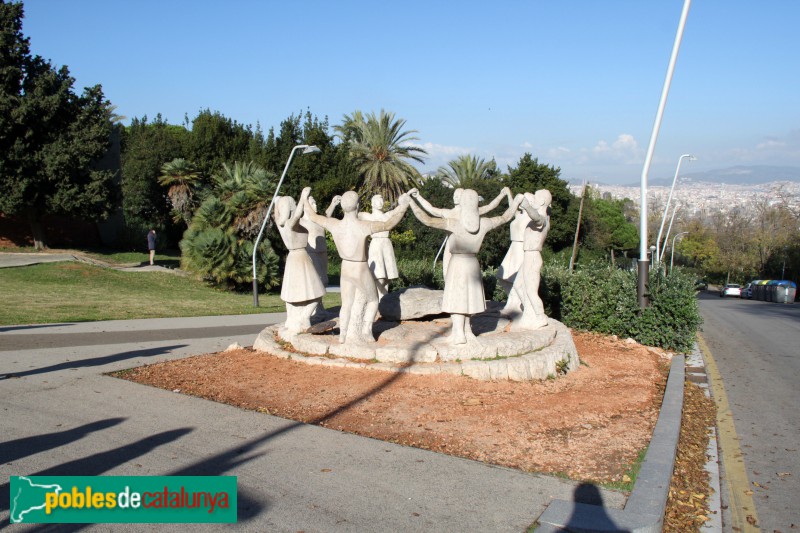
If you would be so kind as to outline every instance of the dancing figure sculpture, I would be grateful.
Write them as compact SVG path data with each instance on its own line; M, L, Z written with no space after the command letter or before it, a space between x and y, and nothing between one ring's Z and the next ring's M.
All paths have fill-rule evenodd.
M486 309L480 266L477 259L477 254L485 236L488 232L509 221L523 200L521 195L515 197L507 211L500 216L489 218L480 216L477 191L466 189L461 194L458 209L439 211L446 216L440 218L431 216L415 203L410 203L414 214L425 225L448 232L451 256L445 277L445 286L442 304L442 311L451 314L452 330L448 340L451 344L464 344L474 336L470 324L470 317ZM413 189L408 193L414 198L419 198L418 191Z
M278 198L273 217L284 244L289 252L286 259L281 294L281 298L286 304L287 311L286 330L293 333L301 332L311 326L310 319L326 291L317 269L308 251L308 222L302 218L305 203L307 203L307 194L304 190L299 207L291 197L283 196Z
M341 219L320 215L311 211L306 198L311 188L306 188L303 192L310 219L331 233L339 255L342 261L340 282L342 303L339 320L340 334L339 339L342 344L351 341L374 342L372 329L377 313L379 300L375 279L367 264L367 238L373 234L390 230L400 222L409 204L407 193L399 197L399 207L387 221L374 221L360 220L358 216L358 194L352 190L342 194L340 204L345 215Z
M424 198L419 193L417 189L413 189L408 193L415 192L415 199L430 215L441 218L445 218L453 216L458 218L460 211L460 205L462 194L465 190L461 188L455 188L453 195L454 208L450 209L434 207ZM504 198L507 199L510 205L513 199L509 187L504 187L496 198L484 206L479 206L479 215L482 216L492 211L501 203ZM446 276L451 256L451 243L448 235L443 256L443 274Z
M368 250L368 265L376 279L378 293L380 299L388 293L389 281L399 277L397 265L392 243L388 231L382 231L371 235L371 239ZM367 221L377 221L382 222L388 220L399 210L405 212L406 208L399 206L394 209L384 213L383 209L384 201L382 195L374 195L371 200L372 213L363 212L358 214L359 219Z
M531 220L528 214L520 207L517 211L514 218L510 224L510 246L496 274L499 282L507 294L507 299L503 312L509 314L517 314L522 312L522 302L517 291L513 290L513 285L522 267L524 256L524 240L525 230Z
M323 283L327 288L328 282L328 253L325 233L325 229L311 220L308 215L309 212L317 213L317 204L315 199L310 195L307 200L312 210L304 210L303 218L305 226L308 232L308 251ZM330 217L339 203L341 197L335 196L332 201L326 212L326 216Z
M529 220L524 230L523 251L523 259L521 269L514 280L513 289L522 303L522 315L512 322L511 330L527 330L538 329L547 325L548 321L541 298L538 293L540 282L542 262L541 252L550 227L549 211L552 200L551 192L543 188L534 194L525 193L525 200L521 206Z

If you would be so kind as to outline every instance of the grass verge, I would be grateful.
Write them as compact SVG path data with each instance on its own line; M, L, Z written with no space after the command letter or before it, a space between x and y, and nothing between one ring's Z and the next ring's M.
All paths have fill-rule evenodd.
M248 314L285 311L285 306L277 294L260 294L260 308L253 308L252 294L227 292L211 288L197 280L167 273L153 272L124 272L76 262L62 262L0 269L0 285L3 289L4 306L0 306L0 325L128 319ZM323 300L327 308L341 304L339 294L330 293Z

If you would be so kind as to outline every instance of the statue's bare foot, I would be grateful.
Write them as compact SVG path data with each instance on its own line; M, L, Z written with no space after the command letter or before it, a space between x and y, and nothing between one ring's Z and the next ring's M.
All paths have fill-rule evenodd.
M449 343L454 345L458 345L467 344L467 340L465 335L463 334L457 335L455 334L451 334L448 338Z
M376 341L372 334L367 334L362 332L362 334L357 338L360 342L369 344L376 343Z
M524 315L520 319L512 322L511 329L512 331L523 330L533 330L540 329L548 325L548 321L547 317L541 317L527 318L527 320Z

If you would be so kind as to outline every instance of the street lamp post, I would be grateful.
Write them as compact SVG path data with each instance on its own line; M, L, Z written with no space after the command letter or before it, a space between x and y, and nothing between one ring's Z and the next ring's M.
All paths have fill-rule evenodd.
M669 272L671 274L673 267L674 256L675 244L676 238L682 235L688 234L688 232L681 232L679 233L678 233L673 237L671 251L670 267Z
M676 204L671 217L664 240L665 245L661 252L661 257L658 258L659 263L663 263L663 255L665 251L666 247L666 243L668 242L671 231L675 218L680 206Z
M685 0L678 26L657 112L641 175L640 198L640 239L638 269L637 296L640 310L644 310L648 305L647 293L649 282L649 259L647 255L648 230L647 223L647 186L649 170L655 148L677 58L690 6L692 0Z
M662 234L665 222L670 205L672 197L677 181L681 164L684 158L689 158L690 161L698 159L690 154L682 154L679 158L671 187L665 207L656 243L657 250L656 257L656 261L661 262L663 255L660 246ZM665 245L668 239L667 236L664 240Z
M303 149L303 154L317 153L321 151L317 146L309 145L298 145L293 147L274 193L266 214L264 218L259 232L254 244L252 260L253 277L252 282L254 307L259 307L258 294L258 287L256 267L256 258L258 246L261 239L275 202L275 200L287 173L296 150Z

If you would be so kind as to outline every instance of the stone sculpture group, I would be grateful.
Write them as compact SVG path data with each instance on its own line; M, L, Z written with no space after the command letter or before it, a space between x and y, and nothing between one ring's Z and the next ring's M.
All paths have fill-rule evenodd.
M330 232L342 263L340 280L342 304L339 316L339 342L343 344L374 343L373 329L380 299L387 294L389 281L399 276L396 260L389 233L402 219L409 207L421 223L448 233L444 261L445 287L440 311L450 314L452 326L447 342L453 345L465 345L475 338L470 322L471 317L487 309L477 254L487 233L511 221L511 245L496 275L509 296L502 313L511 318L511 331L537 330L549 324L538 292L542 262L541 251L549 229L550 192L545 190L513 196L507 187L488 205L480 206L478 192L468 189L455 189L453 209L436 208L413 189L399 197L397 207L384 213L384 199L379 194L372 198L372 213L360 212L358 193L350 191L334 198L324 215L318 214L316 202L310 195L310 188L304 188L297 204L291 197L278 197L273 215L276 226L289 253L286 259L281 296L287 307L286 333L296 334L310 329L312 316L321 310L321 300L327 284L327 249L324 231ZM492 217L483 216L498 206L505 198L509 205L503 215ZM337 205L344 211L342 218L333 217Z

